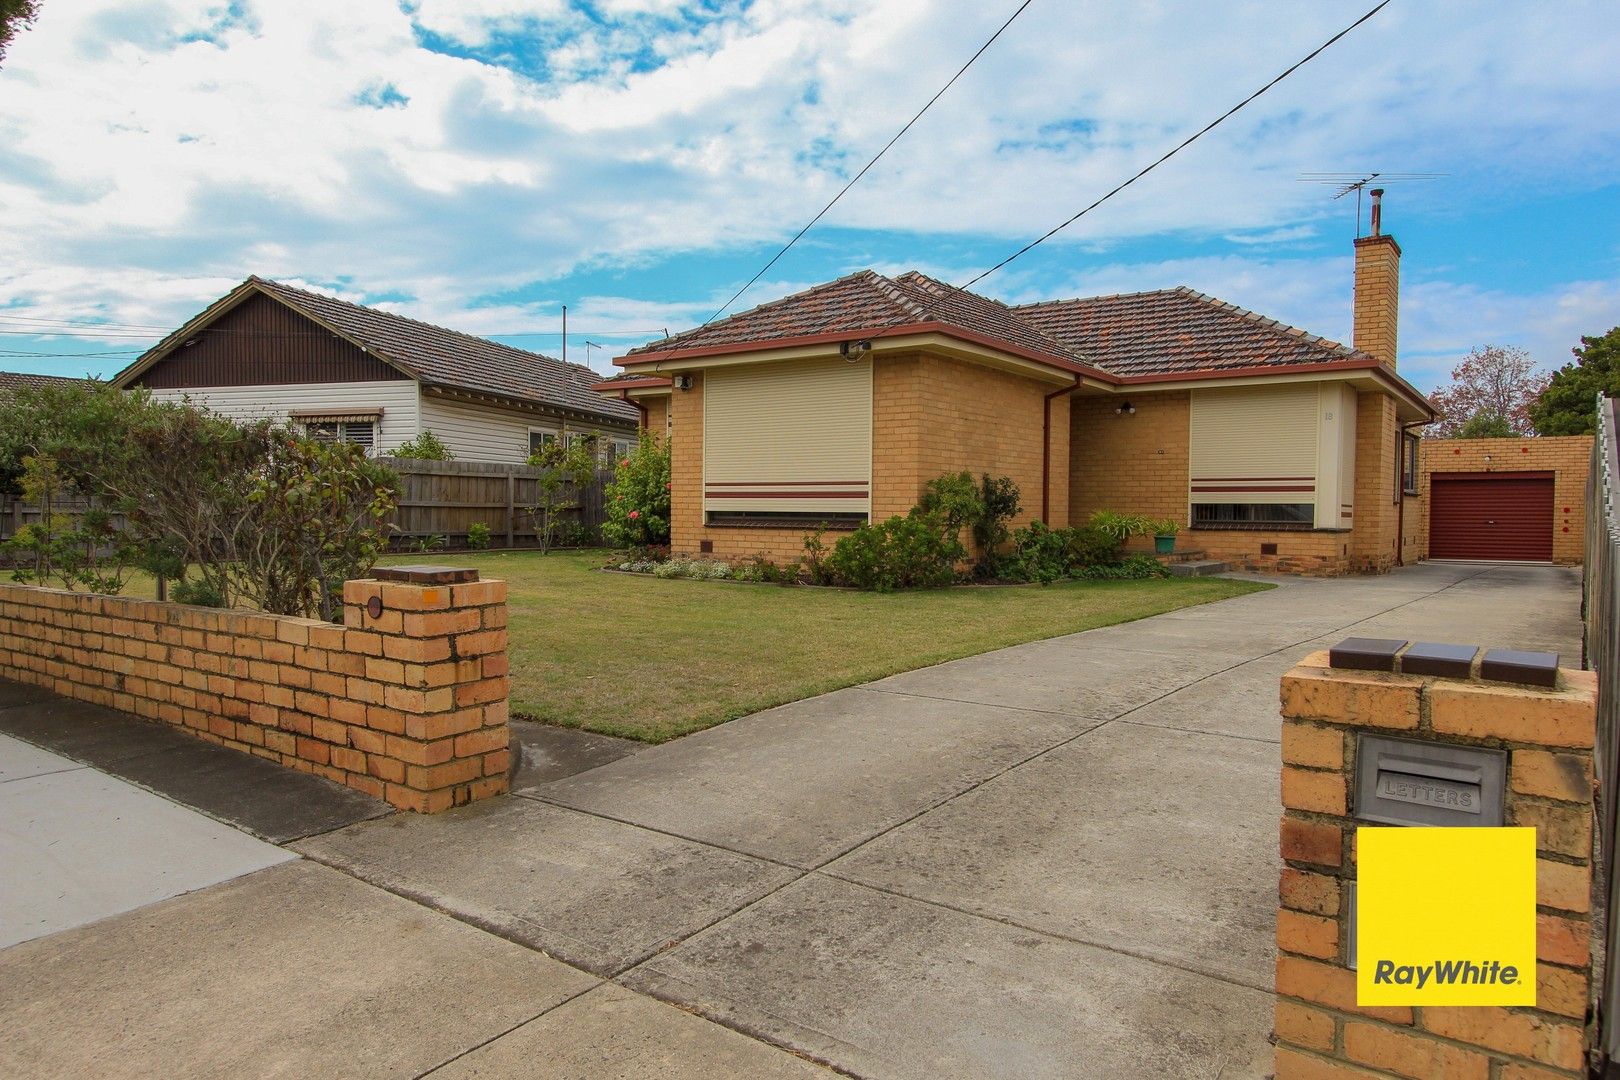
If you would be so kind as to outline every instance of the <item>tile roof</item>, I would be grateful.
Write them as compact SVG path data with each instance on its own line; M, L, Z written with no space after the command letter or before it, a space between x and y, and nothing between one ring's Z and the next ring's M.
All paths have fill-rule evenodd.
M590 389L602 376L589 368L387 312L358 305L255 277L248 280L270 295L332 327L426 383L633 421L640 417L636 408L601 396Z
M939 323L1074 363L1085 364L1085 359L1038 329L1018 319L1006 305L985 297L955 289L915 270L891 279L869 269L796 293L701 327L631 350L626 357L645 360L666 352L847 332L853 334L928 323Z
M163 357L197 327L206 324L252 291L260 292L333 329L424 384L508 399L514 402L571 410L625 423L638 421L639 413L632 405L602 397L590 390L603 376L586 366L519 349L396 314L362 306L254 276L166 338L118 375L114 381L121 385Z
M628 352L626 363L654 359L658 354L837 333L857 334L923 323L938 323L1042 355L1128 377L1370 359L1363 353L1187 288L1044 302L1014 307L951 286L913 270L891 279L868 269Z
M1358 351L1183 286L1168 290L1042 302L1013 308L1019 318L1033 324L1071 348L1083 352L1108 371L1123 376L1145 376L1227 369L1311 364L1367 357Z
M95 382L99 380L26 373L0 372L0 394L12 392L26 387L37 389L49 386L66 385L84 382Z

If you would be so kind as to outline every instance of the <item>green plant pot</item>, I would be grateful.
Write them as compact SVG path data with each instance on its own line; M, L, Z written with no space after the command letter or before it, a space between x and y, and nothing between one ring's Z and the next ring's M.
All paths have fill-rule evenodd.
M1155 545L1155 550L1157 554L1168 554L1173 553L1176 541L1176 534L1171 534L1167 535L1155 535L1154 539Z

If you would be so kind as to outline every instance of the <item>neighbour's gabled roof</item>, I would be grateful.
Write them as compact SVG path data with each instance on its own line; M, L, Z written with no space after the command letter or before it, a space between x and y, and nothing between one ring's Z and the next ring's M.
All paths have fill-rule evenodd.
M99 380L89 378L63 377L29 373L0 372L0 394L8 394L23 388L39 389L51 386L63 386L88 382L93 384Z
M1153 376L1205 371L1292 366L1367 358L1367 354L1183 286L1172 289L1033 303L1012 309L1018 317L1089 357L1106 370L1122 376Z
M1027 355L1038 356L1072 371L1091 367L1085 357L1015 315L1013 310L1000 302L955 288L913 270L893 279L867 269L751 309L725 319L633 349L622 358L626 364L645 363L669 355L727 351L728 347L766 342L781 343L840 334L858 335L939 330Z
M141 357L114 380L122 386L161 359L201 327L256 291L273 298L357 345L425 385L497 397L516 402L589 413L620 421L636 421L640 415L634 407L599 396L590 389L602 376L586 367L402 316L253 276Z

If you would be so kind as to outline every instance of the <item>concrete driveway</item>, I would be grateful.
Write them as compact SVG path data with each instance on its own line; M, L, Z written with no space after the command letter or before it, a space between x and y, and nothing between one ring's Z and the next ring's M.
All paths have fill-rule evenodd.
M152 1053L185 1057L185 1026L206 1011L208 1061L227 1066L247 1053L292 1073L426 1072L442 1061L457 1075L812 1074L809 1058L860 1076L1262 1077L1269 1072L1278 795L1277 680L1298 657L1353 633L1551 649L1578 663L1578 572L1551 568L1428 564L1373 579L1282 580L1278 589L1120 626L989 653L781 707L563 778L539 779L513 796L431 818L397 814L291 843L311 860L269 870L140 912L0 952L0 1018L27 1063L70 1052L86 1067L129 1058L131 1044L100 1028L83 992L83 971L116 972L132 991L109 1002L124 1030L149 1029ZM265 996L254 967L262 953L273 980L294 978L281 953L333 955L306 1008L311 1017L344 1016L345 1043L264 1041L264 1028L299 1029L280 995ZM208 969L207 1002L187 1000L195 978L165 967L151 984L152 933L207 952L213 934L232 962ZM450 964L426 992L410 943L422 937L492 974ZM270 912L264 934L231 935L248 911ZM394 1003L373 1025L362 992ZM386 940L360 929L375 914Z

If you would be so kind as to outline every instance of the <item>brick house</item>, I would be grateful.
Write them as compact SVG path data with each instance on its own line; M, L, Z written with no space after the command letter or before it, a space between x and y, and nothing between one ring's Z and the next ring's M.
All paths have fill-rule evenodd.
M1243 566L1315 572L1378 571L1423 557L1414 430L1433 418L1430 402L1396 372L1399 246L1376 228L1356 241L1354 347L1343 346L1183 287L1159 291L1008 306L912 272L890 278L866 270L637 349L616 360L625 373L594 388L640 409L643 428L668 435L673 453L672 548L678 553L795 560L807 532L823 521L838 530L908 512L927 480L952 470L1010 476L1021 488L1023 508L1015 523L1080 524L1098 508L1176 519L1185 529L1182 545Z

